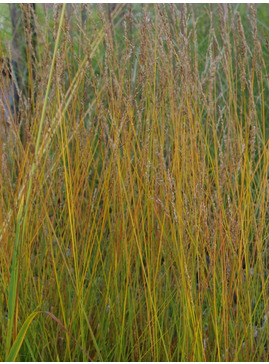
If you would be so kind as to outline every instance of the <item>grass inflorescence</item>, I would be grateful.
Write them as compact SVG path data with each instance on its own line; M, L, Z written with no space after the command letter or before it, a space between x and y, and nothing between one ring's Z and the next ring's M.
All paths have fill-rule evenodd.
M234 361L268 361L268 259L269 219L268 208L269 127L268 28L263 23L263 11L268 14L269 6L201 5L120 5L115 6L89 5L56 5L32 15L30 8L24 7L27 79L23 77L17 115L10 115L8 126L1 129L0 220L0 359L30 361ZM30 27L26 20L32 17L35 25L35 48Z

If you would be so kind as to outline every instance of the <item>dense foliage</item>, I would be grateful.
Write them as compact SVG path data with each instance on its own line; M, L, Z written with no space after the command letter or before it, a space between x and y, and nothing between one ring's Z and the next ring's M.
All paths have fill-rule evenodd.
M12 49L12 28L8 12L5 20L7 28L0 27L2 60L16 57L19 71L11 73L19 98L16 112L10 112L8 123L1 119L0 210L0 360L17 359L29 361L146 361L268 361L269 323L268 288L269 230L268 219L269 115L268 100L269 30L265 23L269 16L269 5L120 5L115 6L75 5L46 7L21 5L18 9L21 28L19 50ZM5 82L1 75L1 93L5 92Z

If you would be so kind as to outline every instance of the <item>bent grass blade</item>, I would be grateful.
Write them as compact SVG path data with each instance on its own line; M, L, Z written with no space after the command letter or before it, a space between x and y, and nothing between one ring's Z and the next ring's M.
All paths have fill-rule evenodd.
M18 278L19 262L19 256L18 254L20 242L20 229L22 214L24 209L24 215L22 223L22 227L21 242L23 242L26 226L27 216L30 198L32 187L33 178L36 168L42 129L45 118L45 113L47 105L50 87L52 80L52 78L56 56L57 51L59 43L61 31L63 23L65 10L66 5L64 3L63 7L60 20L57 37L54 49L54 52L46 92L39 128L38 135L35 147L35 159L32 165L29 181L26 200L24 208L24 196L22 199L20 205L16 223L16 233L15 242L12 260L11 276L9 288L8 303L8 326L6 344L6 353L9 353L11 342L11 338L14 327L14 322L15 310L17 295Z
M72 339L79 347L82 351L84 351L80 345L77 341L65 327L57 317L55 317L52 313L43 311L32 312L25 321L18 335L17 336L15 341L7 357L6 361L9 362L14 362L16 359L26 335L29 328L29 327L34 319L37 315L43 313L47 315L57 322L58 325L64 329L64 330ZM86 352L84 352L87 357L88 357L89 361L93 361L92 360Z

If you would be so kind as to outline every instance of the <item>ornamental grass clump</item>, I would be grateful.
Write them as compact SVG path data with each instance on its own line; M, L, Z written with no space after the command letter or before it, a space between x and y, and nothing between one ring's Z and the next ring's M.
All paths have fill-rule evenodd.
M13 135L8 140L1 136L0 213L0 339L0 360L36 361L264 361L268 361L268 237L268 169L269 165L268 130L269 62L268 29L263 23L264 14L268 13L268 5L127 5L72 5L41 8L20 7L25 20L26 71L22 82L17 119L4 131Z

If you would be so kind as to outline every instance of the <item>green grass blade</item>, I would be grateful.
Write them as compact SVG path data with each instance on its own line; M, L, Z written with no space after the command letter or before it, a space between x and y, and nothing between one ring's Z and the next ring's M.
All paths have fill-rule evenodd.
M16 227L16 233L14 249L12 260L11 276L9 289L8 304L8 329L6 343L6 353L8 353L10 348L13 329L14 318L15 312L15 307L17 292L19 259L18 254L20 235L20 226L24 203L24 198L22 198L17 218ZM32 165L27 194L24 213L22 230L21 239L23 241L26 225L28 209L32 187L33 180L33 176L35 172L36 166L36 160L38 153L42 128L45 118L45 114L48 98L56 57L56 55L59 43L62 25L63 24L65 9L65 3L63 7L56 41L54 51L46 93L39 128L38 135L35 147L35 160Z
M11 275L9 288L8 301L8 328L6 340L6 353L8 353L10 348L12 335L15 311L16 298L17 294L18 274L18 270L19 266L17 256L18 254L19 240L20 224L23 210L24 198L21 201L17 217L16 226L16 232L14 249L12 258Z
M28 316L28 317L21 328L21 329L18 335L17 336L15 341L10 351L6 360L8 362L12 362L16 360L18 354L20 349L23 342L28 329L33 320L37 315L38 314L42 312L43 311L37 311L39 312L34 312Z

